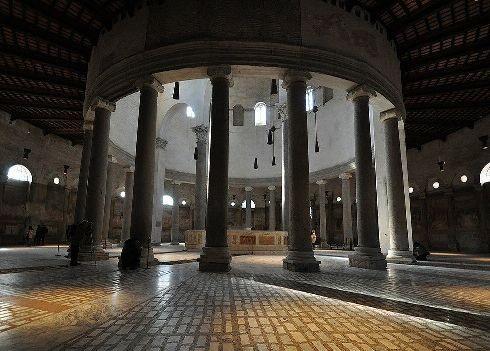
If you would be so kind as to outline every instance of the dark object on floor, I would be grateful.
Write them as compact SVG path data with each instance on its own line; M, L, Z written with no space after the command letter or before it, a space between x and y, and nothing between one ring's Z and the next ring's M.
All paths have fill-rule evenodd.
M129 239L124 242L124 245L121 254L121 258L119 264L120 268L125 269L135 269L139 268L141 252L141 245L139 241L134 239Z
M416 259L417 260L421 261L425 261L427 260L427 256L430 255L429 251L421 244L418 242L414 242L413 249L413 254Z

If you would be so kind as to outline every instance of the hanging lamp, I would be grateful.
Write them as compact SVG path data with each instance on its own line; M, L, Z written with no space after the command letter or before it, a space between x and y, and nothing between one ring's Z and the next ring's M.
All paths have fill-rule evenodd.
M317 116L318 108L319 107L315 106L313 108L314 115L315 129L315 153L318 153L320 150L318 139L318 135L317 120Z
M180 86L179 82L175 82L173 94L173 99L175 100L179 100L180 98Z

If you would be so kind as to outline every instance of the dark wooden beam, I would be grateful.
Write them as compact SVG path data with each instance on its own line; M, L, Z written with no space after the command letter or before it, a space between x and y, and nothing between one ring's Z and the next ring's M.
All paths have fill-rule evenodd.
M62 98L64 99L71 98L83 101L85 95L78 89L68 88L61 91L36 87L35 88L6 84L0 84L0 93L13 94L20 94L28 96L40 97L55 98Z
M22 48L4 44L0 42L0 54L5 54L17 57L23 60L29 61L43 65L47 65L51 67L57 68L68 69L82 76L86 76L88 64L69 61L61 58L50 55L47 55L35 50Z
M65 38L39 27L35 24L27 22L13 16L9 16L4 14L0 14L0 28L3 26L8 26L14 32L23 32L35 38L38 38L54 46L62 48L69 52L75 52L81 54L88 59L91 54L91 48L87 47L82 44Z
M408 112L412 111L435 110L455 110L462 109L469 110L481 108L485 108L490 107L490 101L482 101L480 102L449 102L441 103L443 102L437 103L406 103L405 106Z
M47 5L43 2L38 0L22 0L22 2L32 9L41 14L49 20L53 20L63 27L67 28L73 31L77 32L78 35L87 39L94 45L96 44L99 35L98 31L94 30L90 28L86 25L79 23L76 18L70 17L67 13L63 13L57 10L56 7Z
M380 13L385 11L399 1L395 0L377 0L375 5L369 8L369 10L372 14L377 15L381 14Z
M447 68L436 69L430 70L432 71L420 72L415 71L409 72L404 72L404 75L402 79L404 83L409 83L434 78L444 78L454 76L459 74L468 73L484 72L490 69L490 58L488 59L468 64L464 64Z
M53 112L75 112L82 113L83 103L78 101L74 103L68 103L70 102L62 103L57 103L55 104L43 101L27 101L19 99L15 99L0 97L0 104L9 106L15 108L15 107L24 108L37 108L49 110L53 110Z
M54 117L50 115L42 114L37 114L39 113L34 114L23 112L9 112L12 120L24 120L29 122L33 122L37 121L42 122L54 122L59 121L64 122L83 121L82 115L79 119L74 119L72 114L68 118L64 116Z
M485 79L459 83L454 83L421 88L414 88L407 90L403 92L404 97L408 97L423 96L440 94L445 93L458 92L464 90L484 88L490 88L490 79Z
M0 75L11 76L9 77L30 80L36 83L46 84L47 83L54 85L71 89L78 89L84 92L85 88L85 82L81 80L78 80L40 73L39 72L23 70L16 70L9 68L4 67L0 67Z
M421 36L418 36L398 46L398 52L402 54L402 53L416 49L420 49L424 47L444 40L452 37L457 34L468 32L484 25L490 24L490 11L480 15L470 17L465 21L460 21L452 25L435 30L432 30Z
M112 27L112 18L110 14L108 14L104 8L105 4L101 6L94 4L93 0L78 0L78 1L81 5L92 13L98 21L102 23L103 27L109 31Z

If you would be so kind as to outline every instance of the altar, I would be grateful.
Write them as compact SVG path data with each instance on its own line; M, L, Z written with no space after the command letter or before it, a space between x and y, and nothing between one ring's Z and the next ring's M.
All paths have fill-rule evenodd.
M287 249L287 232L283 231L271 231L249 230L228 230L227 235L228 246L231 254L251 254L284 253ZM205 244L205 230L187 230L185 233L185 244L188 251L201 251Z

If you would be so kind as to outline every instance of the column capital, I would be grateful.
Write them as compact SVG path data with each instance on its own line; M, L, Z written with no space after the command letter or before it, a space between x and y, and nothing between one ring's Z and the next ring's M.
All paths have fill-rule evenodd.
M270 186L268 186L268 190L271 191L272 191L276 190L276 186L272 185Z
M249 192L253 190L253 187L249 186L247 186L244 188L246 192Z
M177 180L173 180L170 182L174 185L178 185L177 186L181 184L182 182Z
M198 125L192 128L192 130L196 135L198 143L199 142L203 142L207 143L208 139L208 127L203 124L199 125Z
M129 165L128 165L124 167L125 172L128 173L134 173L135 168L133 167L135 166Z
M207 68L207 74L210 78L212 82L214 79L223 78L227 80L228 80L229 86L233 86L233 83L231 66L227 65L220 65L216 66L211 66Z
M397 119L401 119L401 114L399 110L395 108L387 110L386 110L380 113L380 121L383 122L389 119L393 119L391 118Z
M117 161L116 157L115 157L112 155L108 155L108 162L111 163L117 163Z
M148 77L141 78L137 80L136 79L135 86L140 90L144 87L142 86L147 86L153 89L159 93L163 93L164 91L164 87L161 82L156 79L156 78L152 76L148 76Z
M164 150L165 150L168 143L168 141L162 138L158 137L156 139L156 148L158 148Z
M100 97L96 97L90 106L90 110L94 110L93 111L98 108L100 108L108 110L110 112L114 112L116 108L116 105L113 103Z
M301 82L306 84L306 82L312 78L312 76L309 72L303 71L291 70L287 70L284 75L283 78L283 88L287 89L291 83L297 82Z
M345 180L350 179L352 178L352 174L350 173L341 173L339 176L340 179Z
M84 122L83 127L84 131L92 131L93 129L93 121L94 123L93 119L85 119Z
M359 97L366 96L369 98L375 97L377 96L376 91L372 88L364 84L360 85L358 85L351 89L347 91L347 100L353 100Z
M325 185L326 184L326 180L322 179L321 180L317 180L316 183L316 184L321 185Z

